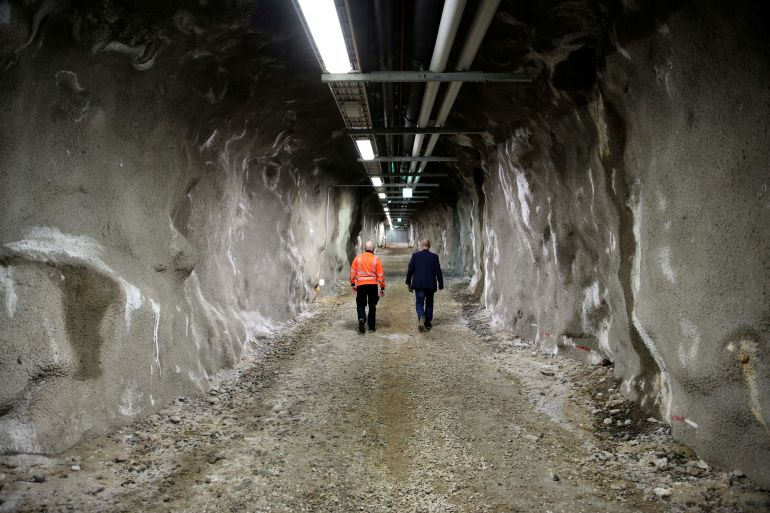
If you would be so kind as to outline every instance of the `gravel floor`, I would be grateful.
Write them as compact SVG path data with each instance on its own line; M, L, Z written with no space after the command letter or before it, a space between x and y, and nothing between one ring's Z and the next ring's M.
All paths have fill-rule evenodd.
M491 329L489 319L458 280L438 294L434 330L418 334L411 297L402 283L408 252L390 251L385 253L389 288L380 304L377 333L357 334L353 298L348 292L319 301L309 318L292 324L272 339L258 341L254 352L235 369L221 373L206 397L184 398L134 425L86 442L56 457L8 456L0 458L0 511L220 512L381 511L414 512L732 512L770 511L770 495L754 488L738 469L714 469L668 437L668 428L649 419L617 395L610 366L594 365L539 354L529 342Z

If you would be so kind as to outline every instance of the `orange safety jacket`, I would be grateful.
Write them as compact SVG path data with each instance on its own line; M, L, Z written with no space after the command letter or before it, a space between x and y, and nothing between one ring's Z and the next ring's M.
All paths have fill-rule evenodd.
M350 282L352 286L365 285L374 285L378 284L383 291L385 287L384 272L381 260L370 251L367 251L355 257L352 263L350 271Z

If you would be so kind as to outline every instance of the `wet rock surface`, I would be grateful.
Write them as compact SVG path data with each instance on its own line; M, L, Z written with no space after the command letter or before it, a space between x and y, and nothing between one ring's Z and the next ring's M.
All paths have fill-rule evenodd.
M476 512L483 511L760 512L769 495L754 488L741 472L713 468L698 460L689 449L672 441L667 427L650 421L618 395L611 368L533 353L531 341L490 329L489 317L465 291L467 283L455 280L438 296L434 329L427 333L417 333L411 297L396 275L406 264L403 250L385 260L390 286L379 307L378 332L357 335L353 299L343 285L341 296L327 297L313 308L312 315L266 341L236 368L220 373L206 395L180 398L149 418L77 446L57 457L7 456L0 458L2 511L373 511ZM603 425L606 416L632 421L631 426Z

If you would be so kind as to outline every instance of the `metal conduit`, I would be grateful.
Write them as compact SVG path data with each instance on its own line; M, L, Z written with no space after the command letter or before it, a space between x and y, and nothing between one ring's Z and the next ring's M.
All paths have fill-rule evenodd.
M478 51L482 41L500 4L500 0L483 0L474 18L469 32L457 62L456 71L468 71ZM434 126L440 127L444 125L453 106L463 82L451 82L440 106ZM428 156L432 154L439 136L435 134L430 137L424 154ZM420 172L424 171L427 161L420 166ZM419 176L414 181L419 183Z
M429 68L431 72L443 72L446 67L465 7L466 0L445 0L434 49ZM438 92L440 83L430 81L426 86L416 127L424 127L428 124ZM417 134L414 139L412 152L412 156L417 157L420 153L425 135ZM409 172L414 173L417 164L412 162Z

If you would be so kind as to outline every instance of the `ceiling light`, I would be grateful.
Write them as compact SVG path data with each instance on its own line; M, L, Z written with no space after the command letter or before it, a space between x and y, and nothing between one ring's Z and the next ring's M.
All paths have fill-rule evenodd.
M402 197L407 198L411 198L413 194L413 188L409 187L406 187L402 188Z
M402 219L401 218L397 218L397 222L400 223L402 222Z
M357 146L362 159L365 160L374 160L374 153L371 141L368 139L357 139L355 142Z
M349 73L352 68L337 12L334 0L297 0L300 7L326 71L330 73Z
M386 199L386 193L384 193L380 192L379 194L378 192L378 197L381 199Z
M382 179L379 177L371 177L371 181L374 187L379 187L383 185Z

